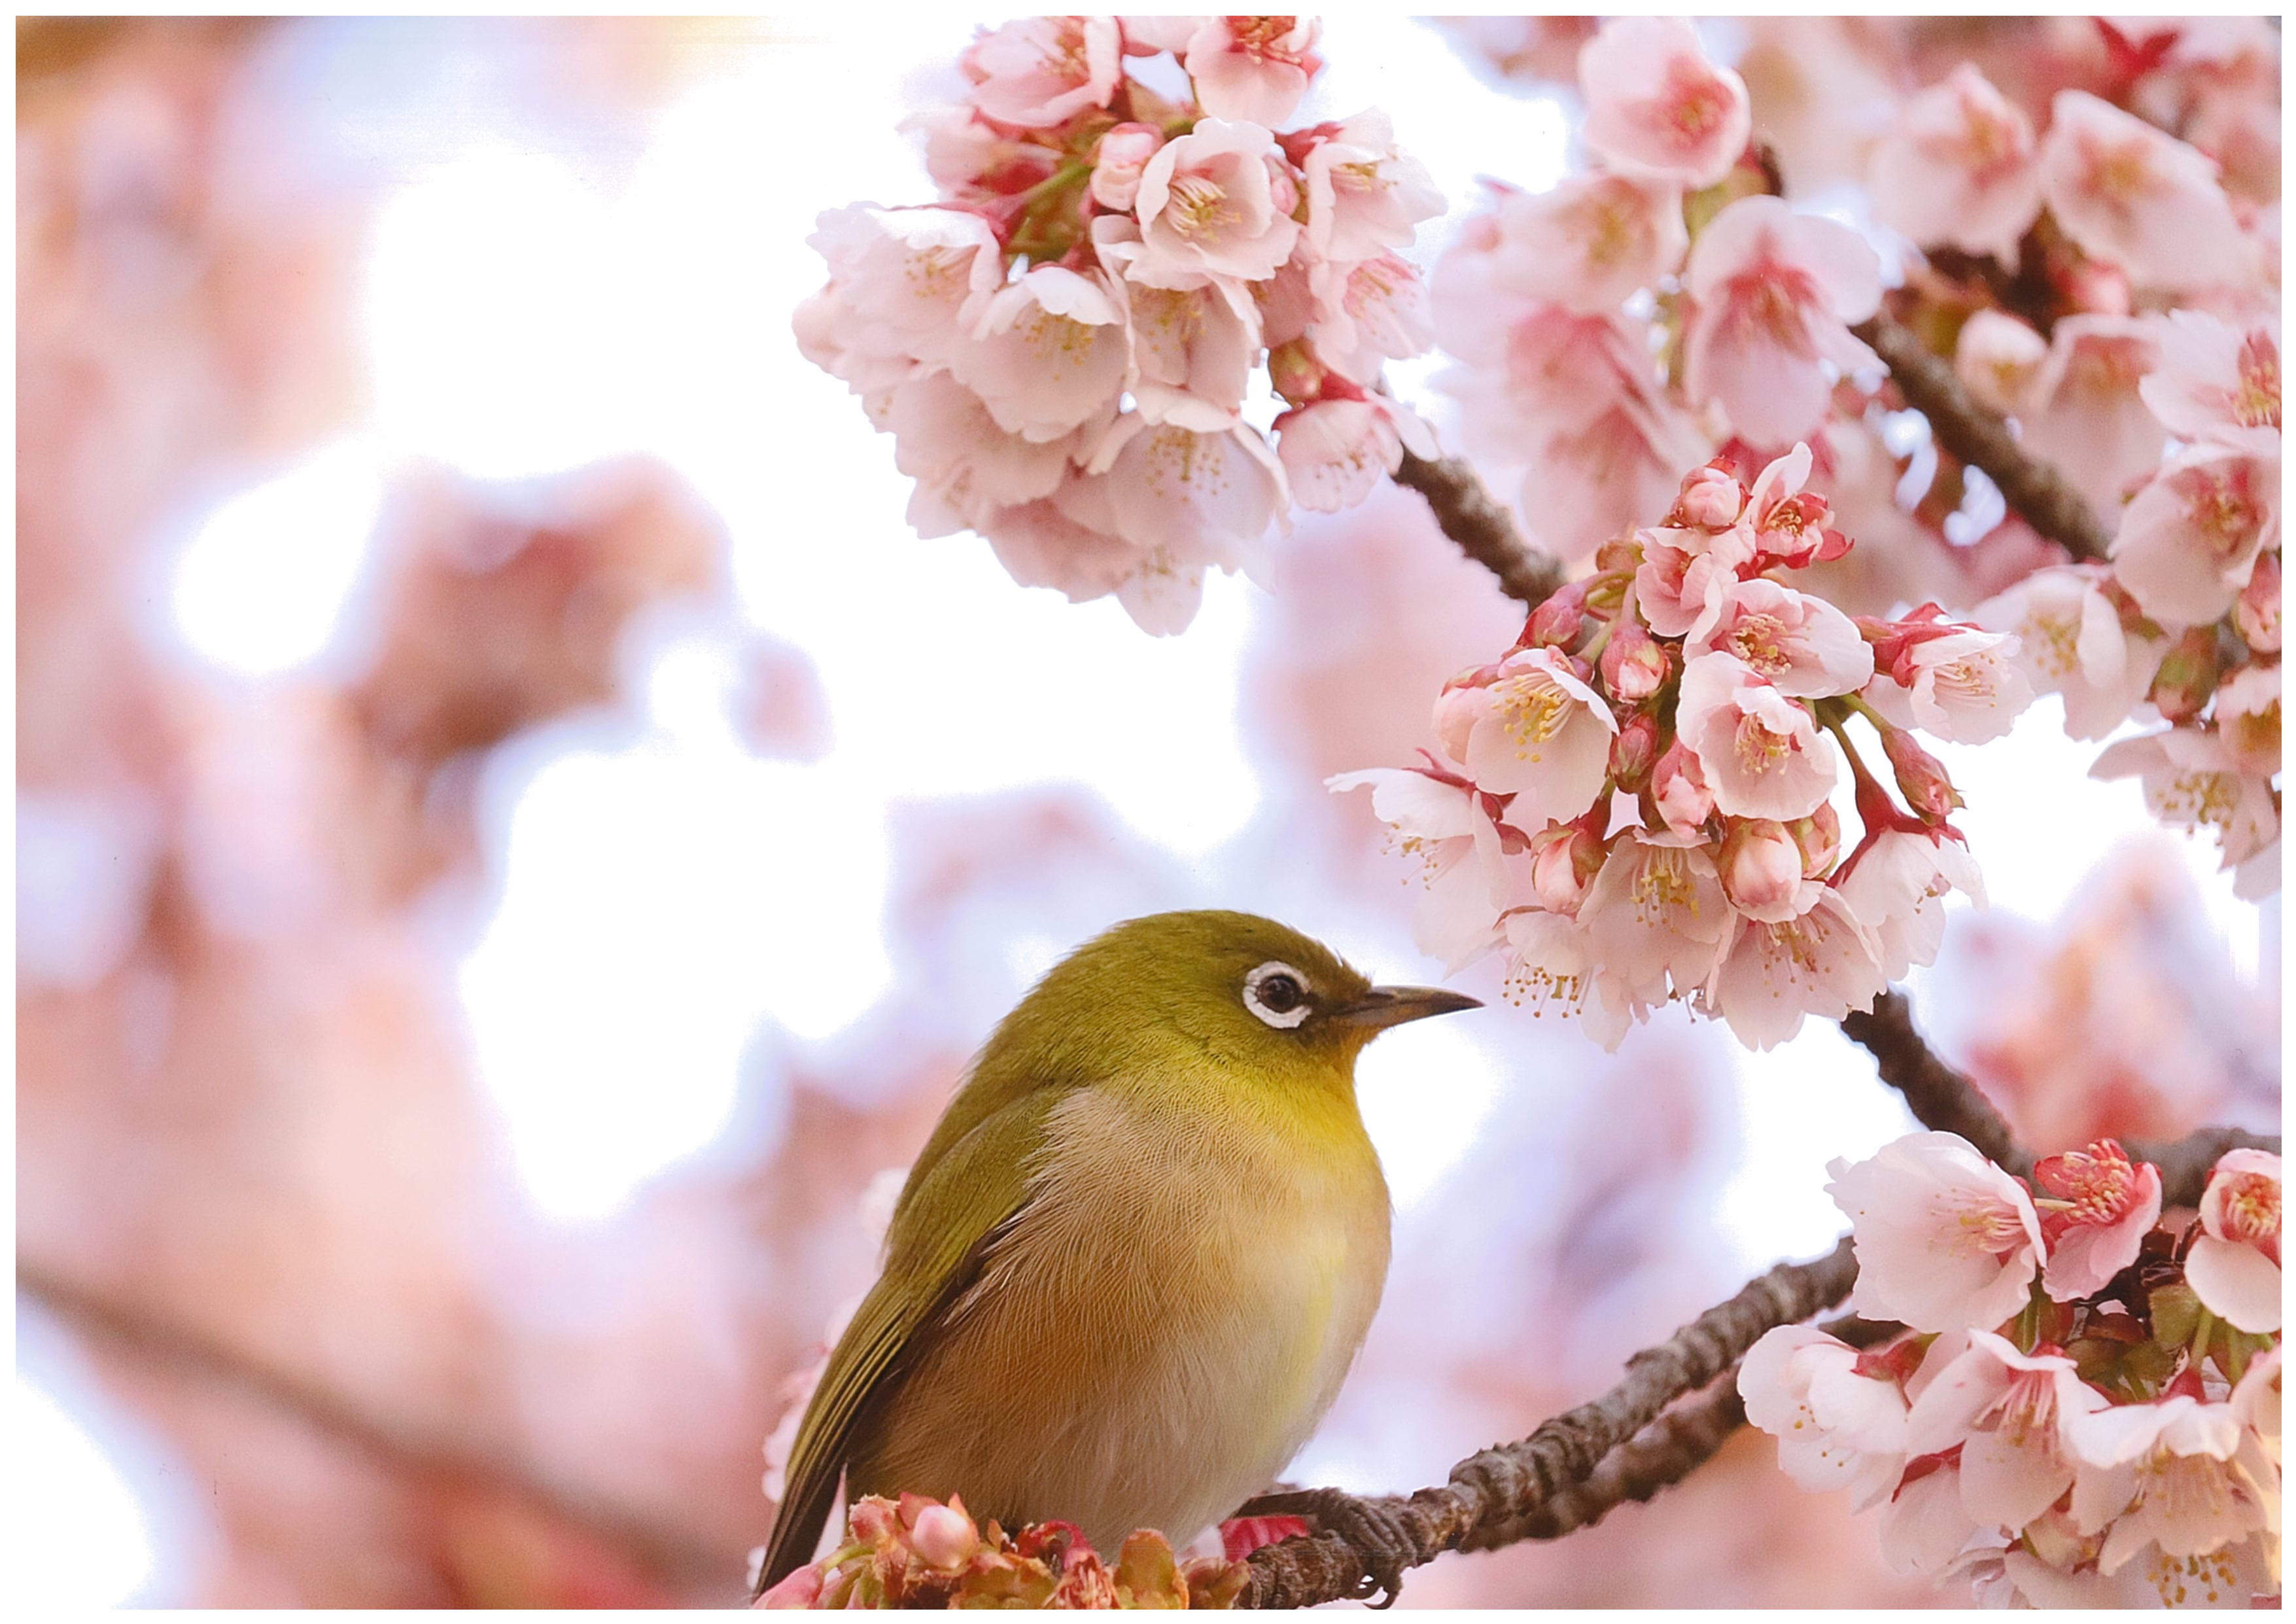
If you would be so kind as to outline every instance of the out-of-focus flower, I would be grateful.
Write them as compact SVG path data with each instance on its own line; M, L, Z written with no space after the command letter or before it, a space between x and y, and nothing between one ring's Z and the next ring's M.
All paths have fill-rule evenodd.
M2147 805L2158 819L2174 827L2210 828L2217 833L2226 869L2246 865L2276 845L2281 816L2267 778L2250 772L2218 734L2179 728L2120 740L2108 746L2092 767L2090 776L2108 780L2136 775L2141 779ZM2243 874L2234 889L2243 896L2261 896L2278 887L2276 864L2269 873Z
M2202 310L2177 309L2169 313L2159 340L2159 368L2142 378L2138 390L2146 405L2169 431L2187 440L2207 439L2251 452L2277 452L2282 410L2282 384L2276 323L2260 322L2244 328L2232 325Z
M2241 231L2210 160L2190 146L2083 90L2059 91L2039 156L2044 195L2053 214L2084 252L2116 264L2141 285L2181 291L2243 284L2252 275L2253 250Z
M2119 607L2104 589L2108 572L2098 565L2082 564L2042 569L1977 607L1972 617L1980 626L2015 636L2017 665L2037 692L2061 694L2070 737L2100 740L2117 729L2148 691L2168 645L2165 639L2128 627Z
M1201 104L1211 117L1274 127L1291 117L1321 62L1313 50L1320 33L1320 19L1296 17L1217 17L1206 18L1188 37L1182 58Z
M1726 174L1744 150L1751 129L1750 104L1744 84L1734 71L1708 61L1690 24L1673 19L1623 17L1609 20L1578 53L1578 81L1587 109L1584 138L1616 168L1703 186Z
M2031 123L1974 65L1964 62L1943 80L1908 100L1871 156L1872 192L1876 217L1923 246L1947 244L1973 253L1993 255L2013 269L2018 265L2018 242L2039 212L2040 184Z
M1908 1408L1899 1383L1867 1371L1858 1352L1814 1326L1794 1325L1772 1328L1749 1349L1741 1364L1736 1382L1750 1422L1778 1440L1779 1465L1802 1488L1816 1491L1849 1487L1854 1508L1864 1511L1895 1490L1905 1466Z
M2024 1187L1956 1135L1932 1132L1906 1136L1860 1163L1837 1159L1829 1164L1828 1193L1852 1221L1859 1272L1852 1300L1856 1310L1871 1317L1900 1319L1920 1331L1997 1327L2023 1305L2042 1262L2044 1245L2038 1217Z
M1298 504L1313 512L1335 513L1360 503L1381 479L1397 469L1406 447L1414 455L1428 459L1438 454L1435 440L1414 414L1383 396L1368 395L1357 398L1326 398L1281 414L1274 423L1279 455Z
M2024 444L2071 480L2088 502L2107 518L2121 510L2128 484L2157 466L2165 441L2160 423L2140 394L2142 378L2158 364L2158 324L2149 318L2097 314L2071 316L2055 324L2044 360L2010 408L2019 420Z
M1688 246L1678 186L1668 181L1599 172L1566 179L1545 193L1505 193L1497 199L1498 246L1493 277L1506 292L1581 312L1609 312L1678 268Z
M2227 1152L2213 1169L2199 1211L2204 1234L2194 1241L2185 1260L2186 1279L2205 1305L2221 1318L2247 1333L2277 1332L2282 1325L2282 1235L2283 1193L2281 1157L2269 1152L2239 1149Z
M1980 403L2003 414L2016 414L2030 398L2031 387L2050 351L2050 343L2024 321L1988 308L1975 312L1962 326L1956 342L1955 366L1957 377Z
M2093 1142L2086 1150L2042 1158L2036 1164L2032 1181L2046 1194L2038 1200L2048 1256L2042 1284L2052 1300L2066 1302L2097 1292L2138 1258L2143 1238L2159 1219L2162 1197L2159 1169L2149 1162L2132 1162L2117 1141L2108 1138Z
M986 116L1000 123L1029 129L1053 128L1087 110L1107 106L1121 78L1119 30L1111 17L1045 16L1016 20L993 30L982 29L960 59L960 67L972 85L972 100Z
M1872 351L1847 330L1878 309L1881 290L1878 262L1871 248L1850 229L1818 217L1798 215L1775 196L1756 195L1730 203L1699 235L1690 253L1684 283L1696 306L1685 333L1685 387L1694 403L1719 402L1737 432L1756 445L1779 448L1812 434L1828 413L1831 384L1820 363L1830 363L1843 373L1880 366Z

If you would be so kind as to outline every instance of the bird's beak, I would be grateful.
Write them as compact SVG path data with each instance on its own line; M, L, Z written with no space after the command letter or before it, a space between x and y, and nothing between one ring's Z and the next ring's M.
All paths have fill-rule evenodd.
M1374 987L1358 997L1332 1010L1329 1018L1341 1024L1370 1028L1375 1031L1426 1017L1481 1007L1479 999L1445 988L1416 987Z

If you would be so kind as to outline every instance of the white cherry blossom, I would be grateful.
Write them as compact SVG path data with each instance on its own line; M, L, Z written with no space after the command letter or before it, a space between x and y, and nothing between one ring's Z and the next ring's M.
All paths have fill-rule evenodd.
M2072 1359L2055 1354L2024 1354L1998 1334L1973 1327L1965 1350L1944 1366L1914 1402L1906 1423L1906 1449L1915 1456L1961 1448L1959 1487L1965 1509L1978 1521L2017 1531L2046 1512L2073 1483L2079 1465L2063 1437L2066 1417L2105 1407L2105 1397L2079 1380Z
M1874 835L1835 882L1841 897L1856 918L1872 932L1882 972L1887 980L1903 978L1912 966L1933 964L1942 940L1945 920L1943 898L1956 890L1981 906L1986 902L1982 879L1973 857L1961 841L1941 832L1890 829Z
M1751 1423L1778 1440L1779 1466L1802 1488L1815 1491L1850 1488L1853 1510L1866 1510L1895 1490L1907 1455L1907 1403L1895 1381L1862 1372L1859 1352L1812 1325L1788 1325L1771 1329L1749 1349L1741 1364L1736 1382Z
M1316 137L1299 161L1307 201L1306 241L1319 257L1341 261L1364 260L1411 245L1418 224L1443 214L1446 201L1423 165L1397 149L1390 119L1372 109L1312 132Z
M1577 818L1587 811L1602 789L1617 723L1606 703L1555 650L1541 647L1514 651L1477 681L1453 685L1438 701L1435 721L1438 736L1478 786L1497 794L1511 795L1510 822L1534 828Z
M2238 1329L2253 1333L2275 1333L2282 1327L2282 1245L2283 1185L2281 1157L2267 1152L2235 1148L2220 1159L2212 1171L2199 1211L2204 1234L2194 1240L2185 1262L2186 1279L2206 1307Z
M1829 1164L1828 1193L1852 1221L1859 1270L1851 1305L1868 1317L1898 1319L1921 1331L1997 1327L2022 1308L2041 1265L2044 1247L2038 1216L2025 1188L1955 1134L1931 1132L1906 1136L1857 1164L1838 1159Z
M2016 662L2036 692L2062 695L2069 736L2084 740L2100 740L2116 730L2144 696L2169 646L2167 639L2125 629L2120 611L2103 589L2105 570L2096 565L2067 565L2041 569L1977 606L1972 617L1981 627L2014 635L2017 641Z
M1867 1010L1886 986L1874 939L1836 890L1811 881L1800 891L1809 905L1797 915L1775 923L1741 915L1701 1001L1726 1022L1741 1043L1764 1051L1794 1037L1808 1014L1835 1021L1853 1010Z
M1493 816L1488 798L1464 782L1413 769L1373 769L1333 775L1324 783L1335 793L1367 786L1373 790L1373 813L1391 827L1391 839L1406 855L1421 858L1423 892L1414 922L1414 939L1421 948L1456 969L1489 949L1499 939L1498 918L1522 881L1510 864L1509 845L1521 849L1521 833Z
M1726 652L1788 696L1818 698L1858 692L1873 677L1873 652L1849 617L1830 603L1760 576L1729 585L1714 627L1685 647Z
M1718 809L1730 816L1792 821L1809 814L1832 793L1839 771L1833 745L1819 735L1811 714L1730 653L1709 652L1687 660L1680 684L1677 724L1680 738L1696 754Z

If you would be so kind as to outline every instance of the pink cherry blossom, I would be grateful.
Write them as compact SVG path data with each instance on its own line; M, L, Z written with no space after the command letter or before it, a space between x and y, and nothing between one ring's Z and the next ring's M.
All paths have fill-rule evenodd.
M925 537L971 528L989 512L1047 497L1061 484L1072 459L1089 455L1084 430L1048 441L1032 441L1003 430L980 398L944 372L916 376L892 390L878 421L896 437L895 466L919 482L908 513L911 524Z
M1852 1221L1859 1273L1851 1300L1857 1311L1872 1318L1900 1319L1919 1331L1997 1327L2023 1306L2044 1255L2038 1217L2023 1186L1955 1134L1911 1134L1883 1147L1874 1157L1852 1164L1838 1158L1829 1164L1828 1193Z
M1807 442L1800 442L1765 466L1748 494L1742 521L1754 535L1757 550L1756 568L1801 567L1841 557L1849 551L1849 540L1829 527L1833 514L1824 497L1803 490L1816 460Z
M1751 565L1759 545L1751 528L1740 524L1717 533L1692 528L1646 529L1635 533L1644 556L1635 576L1636 605L1651 629L1662 636L1684 636L1687 645L1702 643L1713 632L1740 583L1740 571Z
M1956 344L1955 368L1956 376L1980 402L1998 414L2018 414L2032 398L2032 385L2050 351L2050 342L2022 320L1990 308L1980 308L1963 324Z
M2178 728L2118 741L2107 746L2090 768L2091 778L2140 777L2146 803L2155 817L2173 827L2210 828L2217 833L2226 868L2243 865L2271 849L2278 841L2280 819L2268 777L2249 772L2226 743L2216 734ZM2277 889L2276 863L2269 874L2255 875L2256 884L2234 886L2237 894L2253 898Z
M1712 859L1702 841L1628 829L1614 841L1611 855L1589 890L1579 914L1604 974L1615 978L1620 1004L1646 1007L1687 995L1710 974L1733 917Z
M2194 148L2086 92L2070 89L2058 92L2040 156L2044 195L2052 213L2083 252L2119 266L2140 285L2182 291L2244 283L2254 255L2217 179L2216 166Z
M1917 1573L1940 1581L1964 1556L1973 1540L1983 1534L1964 1505L1956 1464L1930 1456L1912 1464L1890 1500L1882 1509L1876 1533L1882 1561L1897 1571Z
M1538 1018L1549 1014L1577 1021L1585 1036L1611 1052L1618 1048L1633 1022L1623 999L1612 997L1608 976L1598 967L1599 953L1589 933L1570 915L1526 907L1508 913L1504 923L1511 960L1505 984L1508 998Z
M2259 555L2249 580L2234 606L2234 622L2239 635L2251 651L2259 653L2277 653L2283 642L2283 588L2281 555L2277 551Z
M2122 507L2128 484L2158 464L2166 438L2140 392L2142 377L2157 365L2159 340L2156 321L2121 316L2085 315L2066 317L2054 328L2048 351L2015 411L2026 445L2070 479L2090 504L2109 519Z
M1107 106L1122 76L1119 28L1113 17L1028 17L979 34L960 59L960 66L973 86L972 99L983 114L1002 124L1033 129L1058 127L1086 110Z
M1322 360L1332 370L1366 389L1377 382L1385 361L1412 357L1426 349L1434 338L1424 283L1408 262L1390 252L1351 264L1334 261L1317 262L1308 276L1312 302L1307 330Z
M1775 197L1757 194L1731 203L1701 233L1691 252L1684 283L1696 306L1685 333L1685 386L1693 402L1718 402L1741 436L1759 445L1783 447L1813 433L1828 414L1831 387L1821 361L1845 372L1879 367L1878 358L1847 330L1878 309L1881 290L1878 261L1871 248L1849 227L1818 217L1796 214Z
M1714 800L1696 756L1677 739L1660 758L1652 773L1652 795L1669 831L1680 834L1698 833L1715 812Z
M1725 892L1734 907L1748 917L1774 923L1793 919L1809 905L1803 896L1804 865L1801 851L1783 824L1768 819L1731 819L1717 861Z
M1289 119L1322 62L1313 50L1320 32L1320 21L1314 18L1217 16L1205 19L1187 40L1183 61L1201 106L1211 117L1272 127Z
M1125 15L1120 18L1127 55L1144 56L1166 52L1178 54L1185 52L1188 42L1208 20L1201 15L1158 15L1149 16Z
M2268 778L2279 772L2282 757L2282 668L2277 663L2245 665L2224 678L2217 688L2213 715L2219 738L2234 766L2246 777Z
M1812 1325L1773 1327L1748 1350L1740 1366L1736 1382L1750 1422L1778 1440L1779 1466L1802 1488L1815 1491L1849 1487L1854 1510L1865 1510L1894 1491L1904 1468L1908 1407L1898 1382L1860 1368L1865 1362L1857 1351Z
M2035 1167L2034 1182L2047 1195L2038 1202L2049 1258L2043 1277L2045 1290L2054 1301L2069 1301L2100 1292L2116 1275L2136 1260L2144 1236L2158 1221L2162 1199L2159 1169L2149 1162L2132 1162L2118 1142L2108 1138L2094 1142L2085 1150L2041 1159Z
M1837 766L1832 744L1820 737L1811 714L1732 655L1710 652L1688 659L1680 685L1677 721L1679 737L1696 754L1718 809L1730 816L1791 820L1808 815L1829 796L1836 782Z
M1289 498L1281 463L1262 438L1248 426L1201 433L1174 423L1152 425L1136 414L1127 414L1103 440L1087 472L1104 474L1109 515L1112 531L1142 550L1163 550L1176 560L1197 560L1231 570L1240 567L1252 546L1287 509Z
M1531 890L1540 906L1550 912L1575 917L1591 883L1609 855L1602 839L1580 823L1551 824L1529 841Z
M2169 644L2165 639L2126 629L2119 610L2102 587L2107 573L2096 565L2069 565L2038 570L1977 607L1972 617L1985 628L2013 634L2017 641L2016 662L2036 692L2062 695L2069 736L2087 740L2102 739L2120 726L2149 688Z
M1414 413L1384 396L1367 396L1358 398L1327 398L1281 414L1275 422L1279 453L1298 504L1313 512L1335 513L1361 503L1382 480L1398 467L1406 445L1416 456L1432 457L1438 450L1431 436Z
M1608 312L1679 268L1688 244L1679 186L1672 182L1599 172L1566 179L1546 193L1502 194L1496 211L1501 237L1493 276L1500 288L1521 298L1554 303L1577 312Z
M2114 575L2150 617L2180 624L2201 624L2217 619L2232 607L2260 554L2279 545L2280 460L2276 451L2265 455L2204 444L2176 456L2129 504L2113 545Z
M815 358L858 390L889 387L922 364L939 365L964 339L964 320L1004 283L1002 252L988 220L966 211L937 208L885 209L865 203L824 212L808 242L829 262L828 301L805 318L806 332L830 352ZM878 362L875 372L858 370L862 362Z
M1908 641L1886 670L1879 670L1862 695L1882 715L1900 726L1914 726L1957 743L1984 743L2006 734L2032 699L2032 686L2013 661L2018 644L2009 634L1939 621L1934 633Z
M1912 966L1933 964L1942 940L1945 919L1942 898L1957 890L1982 906L1986 898L1977 865L1963 842L1940 832L1886 829L1872 835L1835 883L1844 902L1874 936L1879 961L1887 980L1902 979Z
M1611 739L1618 729L1609 707L1561 652L1542 647L1516 650L1473 681L1448 686L1438 702L1435 730L1476 784L1496 794L1513 795L1508 817L1519 826L1544 827L1547 822L1576 820L1593 806L1606 776Z
M1735 72L1708 61L1691 26L1684 21L1645 17L1609 19L1578 54L1578 80L1587 110L1584 132L1586 143L1615 168L1704 186L1727 173L1744 150L1751 127L1747 86Z
M2204 1234L2194 1241L2185 1263L2186 1279L2206 1307L2238 1329L2254 1333L2277 1332L2282 1325L2282 1231L2283 1190L2281 1157L2269 1152L2241 1149L2227 1152L2213 1169L2199 1212Z
M2277 323L2264 320L2244 328L2234 326L2202 310L2181 309L2169 311L2159 341L2159 369L2145 375L2139 383L2141 397L2163 425L2185 440L2208 440L2251 452L2272 453L2278 451L2282 409Z
M1390 119L1375 110L1283 139L1300 166L1308 205L1305 238L1319 257L1345 261L1366 259L1411 244L1419 223L1442 215L1446 201L1423 164L1397 149Z
M1702 999L1707 1009L1726 1021L1740 1043L1764 1051L1795 1036L1807 1014L1834 1021L1853 1010L1867 1010L1886 985L1874 939L1835 889L1810 882L1800 893L1808 905L1800 914L1776 923L1741 916Z
M1510 865L1508 847L1522 849L1521 832L1497 821L1490 799L1461 779L1410 769L1369 769L1326 778L1325 788L1338 793L1369 785L1373 791L1373 813L1391 827L1390 840L1406 855L1421 858L1423 895L1414 919L1414 940L1421 948L1456 969L1487 951L1499 938L1498 918L1521 882Z
M1095 418L1113 422L1119 397L1131 377L1131 346L1122 308L1101 274L1082 275L1058 266L1040 266L1003 287L982 302L972 326L971 341L950 346L946 362L957 381L979 396L1001 428L1031 440L1056 440Z
M2208 1554L2276 1523L2279 1497L2278 1470L2254 1433L2243 1426L2227 1402L2204 1402L2180 1392L2150 1404L2120 1405L2068 1417L2065 1434L2075 1456L2088 1467L2074 1484L2071 1506L2074 1521L2085 1532L2106 1531L2097 1568L2112 1575L2153 1545L2172 1559Z
M1165 141L1162 132L1152 125L1125 121L1104 132L1095 149L1090 190L1094 201L1104 209L1128 213L1134 207L1142 173Z
M1873 677L1873 652L1849 617L1828 603L1759 577L1731 585L1714 626L1685 652L1712 650L1731 655L1785 694L1808 699L1858 692Z
M1104 480L1072 475L1049 497L984 513L972 526L988 540L1000 563L1019 585L1054 588L1077 603L1115 594L1142 628L1160 636L1182 630L1192 618L1201 589L1201 571L1176 567L1168 554L1161 562L1114 534L1107 509Z
M1144 250L1128 275L1135 280L1160 287L1190 289L1216 275L1250 283L1270 277L1290 257L1301 228L1276 202L1269 162L1279 158L1268 129L1259 124L1205 118L1188 134L1168 143L1149 161L1138 181L1135 207Z
M922 135L925 168L945 199L977 203L1021 193L1051 176L1059 166L1061 154L1010 127L995 125L967 103L925 107L902 119L896 127L903 133Z
M1980 1523L2004 1527L2013 1534L2046 1512L2073 1483L2079 1466L2063 1436L2067 1417L2103 1408L2108 1400L2079 1380L2072 1360L2056 1353L2021 1354L2013 1343L1986 1329L1972 1328L1965 1349L1927 1383L1909 1411L1906 1431L1907 1452L1924 1456L1959 1448L1959 1488L1964 1508Z
M1949 245L1974 254L1991 254L2013 269L2018 262L2018 243L2038 215L2042 200L2030 120L1971 63L1964 62L1941 81L1907 101L1890 129L1877 143L1872 160L1872 193L1877 217L1922 246Z
M1096 252L1128 313L1135 376L1130 386L1139 412L1151 422L1173 422L1202 433L1237 424L1262 337L1259 311L1248 291L1232 281L1214 279L1191 289L1170 289L1141 284L1126 275L1142 253L1136 224L1127 217L1108 215L1094 221L1092 234Z

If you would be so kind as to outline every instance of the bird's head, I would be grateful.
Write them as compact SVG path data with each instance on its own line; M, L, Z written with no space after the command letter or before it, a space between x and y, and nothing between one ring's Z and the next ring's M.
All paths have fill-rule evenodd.
M1380 1031L1411 1020L1480 1006L1476 999L1443 988L1377 986L1329 948L1280 923L1227 910L1153 915L1119 923L1082 947L1050 971L1006 1022L1010 1036L1074 1075L1210 1053L1228 1063L1265 1069L1273 1076L1332 1075L1351 1079L1354 1057Z

